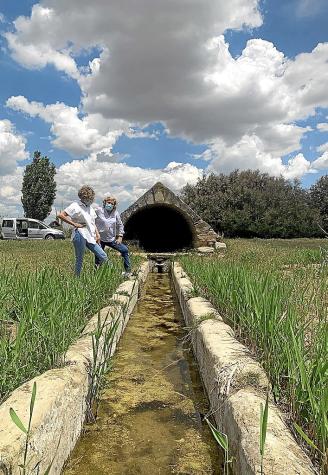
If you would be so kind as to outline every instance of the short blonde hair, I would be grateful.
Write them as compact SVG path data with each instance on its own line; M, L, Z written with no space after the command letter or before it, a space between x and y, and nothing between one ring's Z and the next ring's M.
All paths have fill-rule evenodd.
M104 203L109 199L113 201L114 201L114 206L115 208L117 204L117 200L116 197L115 197L109 193L107 194L103 197L103 203Z
M87 185L83 185L78 192L78 195L81 200L90 200L90 201L94 200L95 196L95 194L94 189Z

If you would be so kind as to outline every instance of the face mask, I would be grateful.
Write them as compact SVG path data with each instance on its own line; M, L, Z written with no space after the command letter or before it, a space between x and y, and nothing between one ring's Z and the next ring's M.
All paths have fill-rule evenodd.
M114 206L112 205L114 204L108 203L105 204L105 208L108 212L112 211Z
M83 202L86 206L90 206L93 202L93 200L84 200Z

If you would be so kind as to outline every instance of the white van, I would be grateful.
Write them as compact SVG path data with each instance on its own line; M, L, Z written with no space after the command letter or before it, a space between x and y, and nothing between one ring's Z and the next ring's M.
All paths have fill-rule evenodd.
M65 239L64 232L60 230L54 229L35 219L25 218L10 218L4 217L0 223L0 239L16 239L20 240L33 239L45 239L49 240L60 239Z

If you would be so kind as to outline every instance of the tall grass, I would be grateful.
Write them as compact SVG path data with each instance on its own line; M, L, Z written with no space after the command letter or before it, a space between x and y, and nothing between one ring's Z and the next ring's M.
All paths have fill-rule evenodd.
M308 249L290 249L283 248L281 252L276 248L271 249L267 244L245 242L244 250L240 241L230 244L233 249L230 257L205 259L196 257L182 256L181 263L193 282L197 291L211 301L230 325L234 328L238 338L245 342L262 363L270 377L276 399L290 415L290 419L298 424L312 443L309 447L314 458L320 459L322 466L326 463L328 436L328 365L327 361L328 339L327 312L328 301L327 288L328 278L327 266L319 266L320 251Z
M109 302L111 296L121 280L122 263L120 259L111 254L111 266L104 266L96 272L93 269L92 255L87 256L83 276L79 279L75 278L72 271L73 261L71 250L67 243L38 243L17 243L19 252L12 256L8 253L2 256L2 271L0 275L0 401L4 400L10 392L24 382L50 368L63 364L63 356L69 346L79 335L90 317ZM3 330L7 324L17 324L16 338L8 338ZM33 263L26 257L33 252L37 249L37 269L32 269ZM50 258L54 254L62 266L55 265ZM53 254L53 244L57 244L57 253ZM8 243L0 243L2 246Z

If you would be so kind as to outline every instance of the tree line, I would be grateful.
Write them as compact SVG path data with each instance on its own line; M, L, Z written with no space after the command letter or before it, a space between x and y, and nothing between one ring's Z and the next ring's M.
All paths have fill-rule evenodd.
M328 230L328 175L324 175L309 189L304 189L298 180L291 181L281 177L273 177L267 174L252 170L242 171L236 170L229 174L211 174L203 177L194 185L187 184L182 190L181 198L188 204L216 231L230 237L290 238L301 237L318 237L323 235L322 229ZM31 164L26 166L23 179L22 194L22 202L25 216L38 219L42 221L49 215L56 195L56 184L55 179L56 169L47 156L42 156L40 152L36 150Z
M216 231L230 237L288 238L305 237L318 237L323 236L322 228L328 230L328 175L323 176L309 189L304 189L301 185L299 180L290 181L282 177L273 177L267 174L252 170L242 171L236 170L229 174L211 174L203 177L194 185L187 184L182 190L181 197L196 212Z

